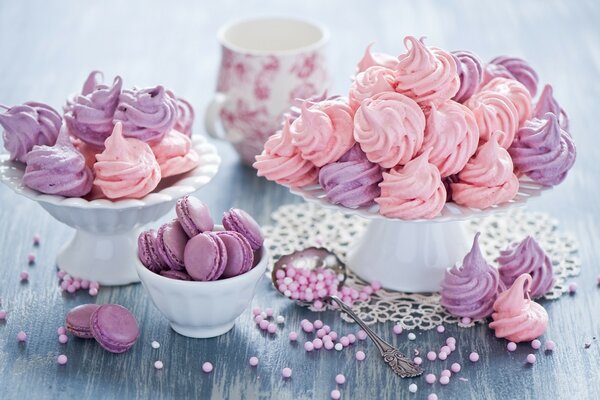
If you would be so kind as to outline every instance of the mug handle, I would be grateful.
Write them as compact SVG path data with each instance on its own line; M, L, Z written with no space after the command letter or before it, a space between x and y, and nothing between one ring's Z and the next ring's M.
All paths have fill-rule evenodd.
M220 112L222 107L225 102L226 98L225 94L221 93L216 93L206 109L204 117L204 121L205 129L209 136L213 138L222 140L226 140L225 131L220 123Z

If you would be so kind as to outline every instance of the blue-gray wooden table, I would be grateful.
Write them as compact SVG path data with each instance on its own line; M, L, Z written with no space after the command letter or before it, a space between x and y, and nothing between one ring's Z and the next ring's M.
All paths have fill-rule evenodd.
M149 300L141 285L101 289L97 297L61 294L57 284L54 261L60 247L74 232L56 221L34 203L0 187L0 306L9 312L7 322L0 322L0 399L85 398L97 399L210 398L286 399L329 398L336 373L346 374L347 382L341 389L344 399L422 399L434 391L442 399L518 399L600 399L600 340L592 339L600 334L600 289L595 283L600 267L600 147L597 141L600 86L600 4L596 1L277 1L116 1L0 1L0 103L13 104L36 99L60 108L68 94L77 90L91 69L101 69L110 77L121 73L127 85L163 84L192 101L199 116L212 96L220 54L214 35L219 26L232 18L263 14L295 15L320 21L329 27L333 36L328 51L336 91L342 93L367 43L377 41L376 49L400 54L403 35L428 36L428 43L449 49L469 48L487 59L499 54L514 54L528 59L544 81L553 83L558 98L571 117L571 130L579 150L577 163L565 183L528 204L529 209L546 211L560 220L561 228L573 232L579 242L582 267L577 294L546 303L551 321L547 334L559 346L550 357L539 353L537 364L525 367L526 346L511 354L485 325L469 329L447 326L447 334L458 338L458 351L451 357L465 360L473 349L482 355L476 366L466 362L460 375L469 381L452 380L448 386L429 385L418 379L419 392L408 393L408 381L393 377L378 358L373 345L359 344L367 353L367 360L357 365L353 351L309 353L288 343L287 331L298 328L300 319L319 317L340 332L355 330L330 312L315 314L290 304L275 293L265 279L252 305L272 308L286 316L286 327L272 340L256 329L248 310L228 334L209 340L188 339L173 332ZM276 185L257 178L252 170L241 165L228 144L217 144L224 161L217 178L197 194L217 215L232 206L246 209L265 225L278 205L302 201ZM65 346L57 343L56 332L69 308L85 302L115 302L129 307L141 323L141 339L127 354L112 355L90 341L71 339ZM390 323L375 329L403 350L438 348L442 337L436 331L418 332L415 344L393 337ZM293 378L282 381L279 371L285 366L293 367ZM211 361L216 368L209 376L200 371L203 361ZM25 346L16 342L15 335L22 329L30 336ZM28 284L19 284L19 271L27 268L31 276ZM42 246L32 249L31 239L34 233L42 234ZM28 268L26 256L33 250L38 255L36 265ZM259 356L260 366L253 370L246 362L251 355ZM63 352L69 359L67 366L58 366L55 357ZM157 372L152 365L159 358L165 367ZM194 127L196 134L203 134L200 117ZM149 344L155 339L162 344L156 351Z

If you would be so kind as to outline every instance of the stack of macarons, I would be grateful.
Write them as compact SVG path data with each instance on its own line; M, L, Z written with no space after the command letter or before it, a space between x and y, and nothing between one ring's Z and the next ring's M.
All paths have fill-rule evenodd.
M239 209L231 209L224 213L222 220L223 230L215 226L208 207L197 198L188 196L178 199L175 210L177 218L159 227L157 231L152 229L142 232L138 239L138 255L141 262L147 269L168 278L189 281L211 281L237 276L247 272L255 266L261 257L261 250L264 240L260 226L248 213Z
M88 339L94 338L103 348L112 353L122 353L127 351L134 345L138 338L140 333L136 319L127 308L117 304L106 304L102 305L92 304L84 304L74 308L67 313L66 318L66 330L79 338Z

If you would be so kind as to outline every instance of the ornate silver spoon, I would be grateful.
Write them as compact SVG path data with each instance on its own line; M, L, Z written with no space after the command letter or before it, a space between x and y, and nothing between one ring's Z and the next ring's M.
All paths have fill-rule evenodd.
M275 264L271 275L273 286L279 291L276 275L277 270L284 269L289 265L298 268L314 269L319 268L329 268L335 270L339 278L339 287L343 286L346 276L346 270L345 266L336 255L323 248L310 247L281 257ZM335 302L341 311L347 314L363 329L378 348L382 357L389 367L399 376L403 378L419 376L423 373L423 369L406 356L380 337L372 330L353 312L351 308L342 301L336 296L328 296L322 300ZM307 305L311 303L300 301L296 301L302 305Z

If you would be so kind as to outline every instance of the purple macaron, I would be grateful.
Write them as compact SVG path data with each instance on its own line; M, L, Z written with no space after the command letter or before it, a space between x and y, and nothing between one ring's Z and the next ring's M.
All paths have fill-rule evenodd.
M77 337L87 339L94 337L91 330L90 323L91 316L100 306L96 304L85 304L72 308L66 315L66 330L70 332Z
M90 325L93 336L100 345L109 352L116 353L122 353L130 349L139 337L139 328L136 320L129 310L122 306L115 304L106 304L97 308L95 312L91 315Z
M212 281L218 279L223 273L227 264L227 251L222 239L213 232L206 232L197 235L190 239L185 247L184 256L186 272L195 280L200 281Z
M164 270L160 272L160 275L168 278L173 279L187 281L191 281L193 280L186 272L182 271L167 269L169 270Z
M215 233L223 242L225 246L227 255L227 261L224 272L222 273L221 278L230 278L244 273L248 271L253 267L254 257L252 249L246 238L239 233L234 231L220 231Z
M212 231L214 227L214 224L208 208L205 204L195 197L185 196L177 201L175 210L178 219L183 229L190 238L205 231Z
M222 223L226 230L235 231L239 233L247 239L253 251L255 251L262 247L264 241L261 229L259 225L249 214L242 210L233 208L223 214Z
M158 273L167 268L167 266L160 255L156 245L156 230L151 229L141 233L138 238L138 255L139 259L146 268L153 272Z
M158 229L156 241L156 247L164 263L171 269L180 270L184 270L184 251L188 238L181 225L176 219L163 225Z

